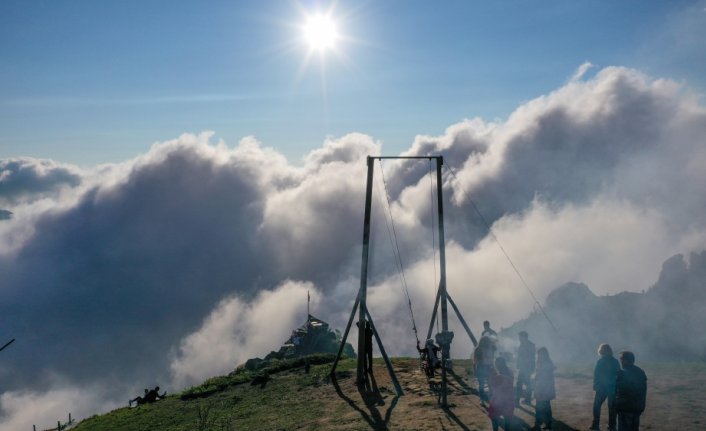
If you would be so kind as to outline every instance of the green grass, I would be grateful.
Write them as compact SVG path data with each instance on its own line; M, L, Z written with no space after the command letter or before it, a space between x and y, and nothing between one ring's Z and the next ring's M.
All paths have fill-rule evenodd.
M249 430L329 430L352 431L378 429L408 430L465 429L450 420L446 412L438 408L436 395L429 390L426 380L418 371L418 360L414 358L392 358L393 366L407 395L397 400L380 358L375 358L376 374L382 398L360 396L355 387L356 362L353 358L340 361L337 370L339 388L330 384L331 356L310 357L311 371L305 375L303 360L278 360L247 369L240 369L226 376L215 377L155 404L120 409L84 420L74 429L80 431L218 431ZM644 429L663 429L666 422L671 429L701 430L706 420L701 392L706 385L706 363L641 363L648 376L648 408L641 419ZM591 420L593 363L559 364L556 372L558 396L554 404L556 418L572 429L585 429ZM468 429L491 429L485 412L477 407L478 397L464 392L466 385L475 385L473 378L467 380L470 360L454 360L455 377L450 381L456 392L450 404L457 407L454 413ZM250 384L254 377L267 374L270 379L263 387ZM533 419L530 414L519 412L526 422ZM384 419L391 414L389 423Z
M155 430L174 431L225 431L249 429L289 429L292 423L310 425L306 428L317 429L316 418L330 415L325 401L311 396L311 389L328 382L333 355L313 355L309 357L311 367L309 374L304 373L304 362L302 358L271 362L259 370L240 369L226 376L213 377L198 385L153 404L121 408L108 413L83 420L74 429L78 431L151 431ZM338 364L337 372L345 375L355 369L355 360L345 359ZM263 386L249 384L256 375L269 375L269 381Z

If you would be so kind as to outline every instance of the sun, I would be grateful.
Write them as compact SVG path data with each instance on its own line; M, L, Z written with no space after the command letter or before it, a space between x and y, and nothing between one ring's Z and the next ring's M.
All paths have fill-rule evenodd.
M333 49L338 38L336 24L333 19L329 16L321 14L316 14L308 17L303 29L304 37L311 50L322 52Z

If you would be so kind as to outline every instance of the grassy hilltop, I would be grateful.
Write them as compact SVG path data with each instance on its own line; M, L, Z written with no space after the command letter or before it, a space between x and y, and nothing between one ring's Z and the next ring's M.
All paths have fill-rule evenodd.
M406 395L396 397L384 364L376 359L374 373L377 392L359 391L355 384L355 360L347 359L338 364L336 385L329 379L330 356L316 355L311 357L311 371L306 375L303 360L282 361L258 372L239 370L228 375L209 379L202 384L151 405L119 409L83 420L74 429L78 431L168 431L301 430L491 430L490 423L478 399L475 381L468 378L469 361L455 360L455 372L450 378L449 409L439 408L433 381L429 383L420 370L418 359L392 358L393 366ZM703 389L706 384L706 363L685 363L681 364L641 364L648 375L648 406L642 420L642 430L703 430L706 426ZM590 425L592 398L592 364L560 366L556 374L558 399L553 402L556 430L583 430ZM516 410L518 430L533 425L532 407L524 406Z

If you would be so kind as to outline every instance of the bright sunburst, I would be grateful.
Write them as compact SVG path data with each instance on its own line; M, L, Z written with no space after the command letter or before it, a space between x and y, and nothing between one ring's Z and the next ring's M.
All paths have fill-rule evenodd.
M334 48L338 35L335 23L331 17L323 14L317 14L309 16L303 28L305 39L311 49L321 52Z

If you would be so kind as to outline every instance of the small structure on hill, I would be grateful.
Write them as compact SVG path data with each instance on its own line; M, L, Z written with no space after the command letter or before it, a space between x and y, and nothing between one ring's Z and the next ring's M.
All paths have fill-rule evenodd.
M308 313L307 321L304 324L293 330L290 336L277 351L271 351L264 359L258 358L251 358L247 362L240 366L250 370L258 370L263 368L275 361L300 358L315 354L330 354L335 355L338 351L341 344L341 334L337 331L331 329L328 323ZM345 343L343 350L343 356L351 358L356 357L356 353L350 343Z
M285 342L277 352L273 351L264 358L267 359L286 359L299 357L309 355L316 353L337 353L342 338L339 333L331 329L328 323L308 313L307 321L304 324L292 331L291 335ZM348 357L355 357L355 351L350 343L346 343L344 350L344 355Z

